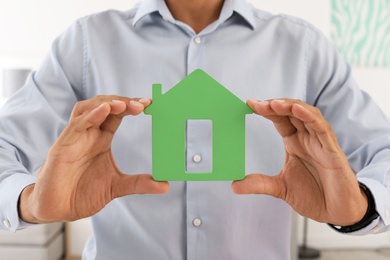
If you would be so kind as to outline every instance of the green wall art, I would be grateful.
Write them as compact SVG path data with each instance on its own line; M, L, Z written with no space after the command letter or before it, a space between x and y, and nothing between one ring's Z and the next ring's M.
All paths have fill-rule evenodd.
M331 37L333 41L350 64L357 67L390 67L390 0L331 0L331 18L332 28Z

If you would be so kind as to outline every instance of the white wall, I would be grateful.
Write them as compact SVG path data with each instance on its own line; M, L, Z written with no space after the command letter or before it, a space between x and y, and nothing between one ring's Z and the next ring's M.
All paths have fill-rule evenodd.
M2 40L0 42L0 66L17 66L36 65L42 57L48 50L53 39L73 22L77 18L91 13L109 9L127 9L135 4L137 0L112 0L108 1L100 0L96 1L92 0L73 0L61 1L39 0L30 1L26 0L0 0L0 36Z
M108 1L78 0L57 1L45 0L0 0L0 70L4 68L35 68L48 50L53 39L77 18L95 12L107 9L127 9L135 4L137 0L112 0ZM275 13L286 13L306 19L323 31L325 35L330 35L330 1L297 0L293 1L279 0L248 0L259 8ZM329 229L326 225L310 222L309 229L309 243L319 248L340 247L354 247L358 246L367 247L390 246L390 237L386 234L372 236L353 238L342 236ZM387 100L390 95L390 69L362 69L354 68L354 73L362 88L368 91L389 115L390 113L390 104ZM70 240L70 246L71 254L79 254L86 237L90 231L90 226L88 220L83 220L69 226L72 236ZM82 235L75 235L78 231Z

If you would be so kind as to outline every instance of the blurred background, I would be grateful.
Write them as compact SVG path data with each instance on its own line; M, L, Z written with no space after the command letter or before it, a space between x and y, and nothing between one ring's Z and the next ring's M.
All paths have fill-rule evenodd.
M374 98L387 114L390 114L390 51L390 0L322 0L318 1L308 0L249 0L253 5L276 14L283 13L300 17L310 22L322 31L332 41L352 66L354 75L360 86ZM29 72L37 67L50 48L52 41L76 19L83 16L108 9L127 10L139 1L131 0L93 0L59 0L55 1L43 0L0 0L0 101L2 102L21 85ZM90 220L86 219L72 223L36 227L11 235L0 230L0 259L59 259L66 253L67 259L79 259L85 242L91 231ZM343 236L333 231L326 225L308 221L305 234L302 217L294 216L296 223L292 240L293 252L297 252L298 245L306 241L308 246L324 251L322 252L345 250L372 250L378 252L377 257L373 256L370 260L383 259L390 259L390 254L386 251L390 246L390 233L359 237ZM29 257L21 258L21 253ZM334 257L325 259L337 259Z

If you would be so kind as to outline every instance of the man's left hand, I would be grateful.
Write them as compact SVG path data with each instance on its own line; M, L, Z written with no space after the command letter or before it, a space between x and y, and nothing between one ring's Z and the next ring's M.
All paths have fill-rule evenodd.
M319 109L297 100L285 99L262 101L249 100L247 103L255 113L272 121L283 140L285 148L285 162L278 176L268 176L264 174L249 174L244 180L232 182L232 190L238 194L266 194L282 199L292 206L294 210L303 216L313 219L319 222L323 222L341 226L347 226L359 222L365 214L368 206L366 196L361 190L355 175L351 168L345 155L339 146L336 136L330 125L323 117Z

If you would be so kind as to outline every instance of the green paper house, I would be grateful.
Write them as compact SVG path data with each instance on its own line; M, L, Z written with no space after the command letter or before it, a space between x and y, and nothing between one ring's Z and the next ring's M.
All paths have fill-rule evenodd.
M254 112L250 109L251 108L201 69L194 71L163 95L161 84L154 84L152 92L152 104L145 110L145 114L152 115L152 174L155 180L186 181L233 180L243 179L245 175L245 116ZM207 147L205 154L198 153L190 154L190 146L199 145Z

